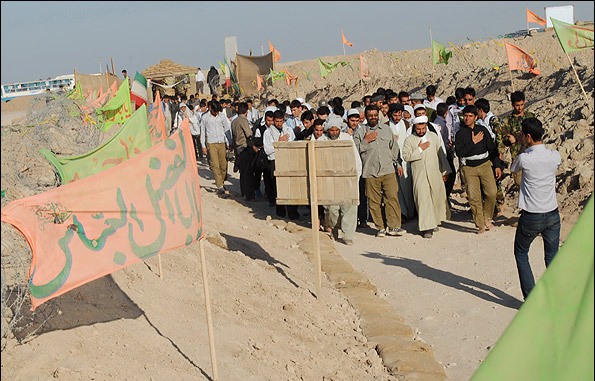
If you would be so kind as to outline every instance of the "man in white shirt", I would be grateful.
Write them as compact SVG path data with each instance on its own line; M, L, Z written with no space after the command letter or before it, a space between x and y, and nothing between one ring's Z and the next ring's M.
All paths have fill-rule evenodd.
M220 107L217 101L212 100L209 104L209 112L202 115L200 126L200 140L204 156L209 154L209 162L213 175L215 181L215 185L219 194L225 193L224 183L227 178L227 162L226 153L230 146L231 139L231 124L228 119L224 114L219 112Z
M204 94L204 85L205 79L204 72L203 74L200 67L198 67L195 79L196 83L196 91L200 94Z
M291 141L295 141L295 135L293 129L287 126L284 122L284 113L281 109L273 112L273 125L267 128L263 134L263 146L268 158L268 162L267 169L264 174L265 188L269 202L269 206L276 206L276 215L283 218L287 216L292 220L299 219L299 214L296 205L276 205L277 191L276 180L274 175L275 167L275 155L274 142Z
M522 121L522 142L527 151L518 155L511 165L511 171L522 171L522 176L519 194L518 207L522 210L515 235L514 252L522 293L525 300L534 286L535 282L528 257L530 245L537 235L541 235L544 243L544 256L546 268L551 262L559 249L560 229L560 218L556 196L556 176L558 168L561 163L561 158L558 151L547 149L543 143L542 139L544 132L541 122L535 118L527 118Z

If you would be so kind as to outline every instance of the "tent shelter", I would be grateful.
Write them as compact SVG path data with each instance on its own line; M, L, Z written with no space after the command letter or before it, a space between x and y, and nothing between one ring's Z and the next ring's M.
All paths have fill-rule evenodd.
M187 77L187 79L182 87L184 92L192 94L192 93L196 92L195 83L195 78L197 67L182 65L168 59L164 59L157 64L146 68L141 74L153 83L157 83L162 85L161 89L167 94L173 95L175 92L173 85ZM149 87L150 97L152 101L152 89ZM180 85L176 88L180 89Z

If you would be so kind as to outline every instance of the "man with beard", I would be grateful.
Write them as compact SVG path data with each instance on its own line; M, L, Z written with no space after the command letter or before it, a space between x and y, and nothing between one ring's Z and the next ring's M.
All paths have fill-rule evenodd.
M424 238L431 238L441 222L447 219L447 206L444 182L451 170L437 134L428 130L428 117L424 115L413 119L412 134L405 139L403 150L403 159L410 163L413 177L413 190L415 202L418 212L418 227Z
M371 103L365 110L367 122L366 128L359 128L354 135L354 141L362 160L362 175L365 179L366 187L366 194L368 198L370 213L374 223L378 230L376 237L384 237L388 234L392 236L400 236L404 234L405 230L401 228L401 210L398 198L398 185L395 173L395 165L399 165L399 147L390 127L384 124L379 124L379 107ZM386 225L383 216L383 208L386 219ZM384 205L380 204L384 197Z

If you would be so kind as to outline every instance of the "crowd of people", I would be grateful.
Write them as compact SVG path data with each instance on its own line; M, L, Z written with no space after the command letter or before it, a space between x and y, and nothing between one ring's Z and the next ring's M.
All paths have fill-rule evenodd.
M239 173L241 195L249 202L264 197L280 218L300 219L300 208L296 205L278 205L275 175L275 142L303 140L347 140L352 142L359 181L359 205L328 205L319 207L320 229L347 245L352 245L356 229L374 227L376 237L405 235L401 222L416 220L419 234L430 240L443 222L450 219L452 190L457 182L468 201L477 235L493 229L493 219L500 212L505 200L501 183L507 168L519 190L518 206L521 211L516 233L514 249L523 296L527 296L534 283L528 259L529 246L536 236L542 234L545 244L545 261L548 266L559 247L560 222L555 193L556 171L561 162L559 153L545 148L542 141L544 130L541 122L525 108L525 94L519 90L510 94L511 113L504 118L494 115L486 98L477 98L473 87L459 88L444 100L436 95L436 86L429 85L424 94L380 88L345 107L341 96L319 102L317 109L301 98L281 102L276 99L267 100L264 110L258 110L251 100L220 99L214 94L209 101L196 95L174 97L164 96L164 109L172 132L181 127L181 121L188 117L195 145L197 163L207 161L213 173L216 191L221 194L229 193L224 185L228 174L228 161L234 160L233 170ZM307 212L308 206L300 206Z

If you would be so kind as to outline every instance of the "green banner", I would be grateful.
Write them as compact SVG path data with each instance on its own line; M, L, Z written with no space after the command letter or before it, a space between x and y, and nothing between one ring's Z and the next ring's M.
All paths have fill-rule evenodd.
M320 58L318 58L319 67L322 78L325 78L335 70L338 66L342 66L343 67L349 65L350 65L350 63L345 61L340 61L333 64L334 63L326 63Z
M594 29L589 29L560 21L553 18L550 18L556 34L561 45L565 53L586 49L594 47Z
M434 64L439 64L441 63L448 64L449 59L453 56L451 51L447 51L445 46L444 45L433 40L432 41L432 60Z
M109 100L104 106L96 110L97 115L103 117L103 124L101 128L102 131L107 131L115 124L123 124L131 116L132 112L131 107L129 77L127 77L121 84L114 97Z
M44 148L39 151L55 168L61 179L62 184L81 179L117 165L146 150L152 146L151 138L149 132L147 112L146 105L142 105L124 124L116 133L112 138L103 145L87 153L81 155L66 157L59 157L49 150Z
M576 224L554 259L530 293L526 301L491 351L472 377L470 381L527 381L594 380L594 237L593 229L594 213L594 203L592 195Z

